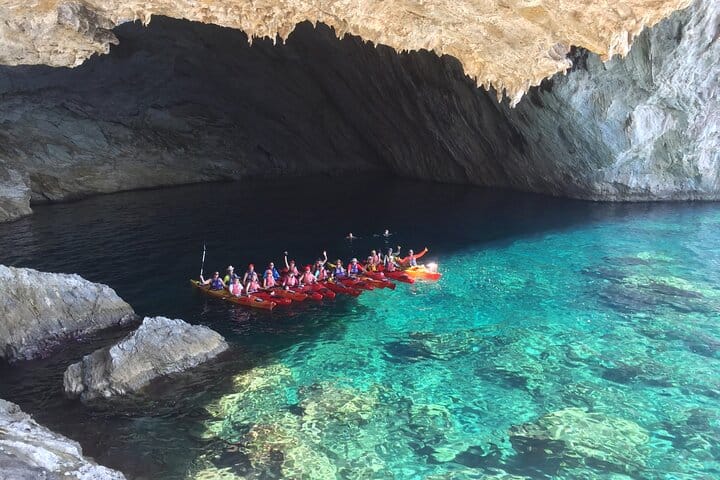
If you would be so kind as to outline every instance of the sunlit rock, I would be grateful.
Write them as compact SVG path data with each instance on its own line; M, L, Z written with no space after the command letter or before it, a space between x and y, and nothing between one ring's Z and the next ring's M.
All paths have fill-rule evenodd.
M70 478L81 480L124 480L125 476L120 472L95 464L92 460L85 458L79 444L40 425L16 405L0 399L0 478L11 480L50 479Z
M115 345L99 349L76 363L69 366L64 375L64 391L71 396L89 400L99 397L109 397L138 391L152 380L162 376L185 371L213 358L228 349L228 345L220 334L206 327L197 325L193 326L181 320L173 320L162 317L146 317L140 327Z
M59 274L41 272L31 269L0 266L0 357L10 361L35 358L46 355L63 338L82 336L103 329L128 323L136 318L133 309L116 294L114 290L106 285L89 282L77 275Z

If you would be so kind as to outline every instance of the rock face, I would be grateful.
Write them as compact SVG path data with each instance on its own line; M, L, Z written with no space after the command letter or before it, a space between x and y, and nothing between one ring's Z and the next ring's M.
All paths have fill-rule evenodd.
M689 8L672 16L640 35L626 58L614 58L605 64L595 55L578 50L573 71L566 76L558 75L530 93L514 110L503 105L504 116L524 137L523 161L508 162L508 178L523 179L517 186L524 189L577 197L603 200L718 199L720 195L720 45L718 40L720 20L720 2L697 0Z
M108 286L87 281L77 275L46 273L28 269L0 266L0 357L10 361L40 357L62 338L86 334L113 326L126 323L135 319L133 309L126 303Z
M499 91L505 90L516 101L528 87L569 66L565 54L570 45L583 46L606 56L626 53L633 38L646 26L651 26L673 11L687 6L690 0L624 0L611 6L591 1L556 0L552 2L453 0L437 0L433 2L385 2L374 0L359 0L354 2L278 0L263 2L248 2L241 0L207 0L199 3L182 0L45 0L38 5L21 0L4 0L0 5L0 63L11 65L41 63L56 66L76 66L95 53L107 53L109 46L118 42L111 29L124 22L140 19L146 24L154 14L220 25L245 31L252 37L287 38L297 24L306 21L324 23L333 27L340 37L347 32L374 43L387 45L399 51L427 49L442 55L451 55L460 60L468 73L485 85L493 85Z
M53 432L38 424L15 404L0 399L0 480L25 480L70 478L81 480L125 480L124 474L96 464L82 455L82 449L78 443Z
M216 356L226 350L228 346L222 336L206 327L190 325L181 320L173 320L162 317L146 318L138 329L113 346L100 349L84 357L81 361L69 366L64 375L64 389L69 396L79 396L84 400L123 394L136 391L147 385L152 379L192 368Z
M323 25L300 24L282 45L267 40L248 43L248 36L239 30L158 17L146 28L138 22L111 27L121 21L145 16L158 2L144 2L146 11L129 5L121 16L110 2L98 11L94 1L81 8L74 4L59 28L57 3L47 1L44 20L48 35L67 28L75 32L57 48L46 48L47 37L17 38L17 50L6 63L45 62L57 65L78 63L110 38L120 41L106 56L94 57L75 69L39 67L0 67L0 220L28 213L30 202L55 201L120 190L214 180L383 169L405 177L509 188L580 198L606 200L720 199L720 67L720 44L717 40L719 3L698 0L639 35L627 57L602 63L603 57L575 48L567 58L562 47L553 54L560 64L574 66L567 75L558 74L530 91L513 109L510 101L498 102L495 93L476 88L470 61L461 51L440 57L426 51L402 53L349 36L337 40L336 33L355 30L350 23L334 31ZM204 1L204 14L187 18L242 27L249 33L289 32L288 20L272 23L279 11L269 6L262 24L242 6L226 3L226 10ZM24 8L18 5L0 30L27 25L30 17L18 17ZM634 19L637 28L646 23L639 11L617 7L612 14ZM525 70L512 59L518 75L536 78L531 63ZM542 18L543 6L525 11L535 20ZM180 5L164 5L162 11L171 16ZM607 42L613 52L625 51L618 42ZM33 36L39 22L22 33ZM376 9L385 15L384 4Z

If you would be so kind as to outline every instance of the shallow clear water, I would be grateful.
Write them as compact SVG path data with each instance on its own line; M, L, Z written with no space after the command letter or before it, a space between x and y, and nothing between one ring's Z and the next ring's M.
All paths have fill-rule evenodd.
M43 423L81 442L86 453L134 478L513 478L589 478L706 479L720 477L720 207L715 204L596 204L461 187L385 181L379 194L374 180L361 177L346 185L330 179L306 179L293 184L209 185L99 197L77 203L38 208L34 216L0 228L0 263L76 273L111 285L143 315L161 314L211 326L232 342L232 352L189 374L155 383L140 397L86 406L61 398L62 373L67 364L124 332L110 332L69 345L50 359L0 367L0 397L17 402ZM395 291L368 291L360 297L266 313L246 310L200 296L189 287L187 279L198 274L202 241L208 242L206 270L276 260L286 248L299 260L310 261L324 248L343 259L389 244L419 249L427 244L445 277L438 283L399 284ZM388 242L372 235L386 228L396 233ZM343 239L349 230L362 237L351 244Z

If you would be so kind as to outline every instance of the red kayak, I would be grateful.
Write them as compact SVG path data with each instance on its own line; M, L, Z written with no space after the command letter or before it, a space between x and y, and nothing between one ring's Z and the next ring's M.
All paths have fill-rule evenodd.
M309 299L316 301L320 301L323 299L323 295L319 292L314 289L313 286L304 286L296 289L296 291L306 294Z
M393 290L397 287L394 283L386 279L380 280L372 278L363 278L363 281L367 282L376 288L388 288Z
M322 286L319 282L305 288L313 289L311 290L322 295L324 299L332 299L336 298L336 293L323 285Z
M363 291L358 289L347 287L343 285L332 282L326 281L321 284L326 287L332 291L336 293L340 293L350 295L355 297L359 296Z
M305 300L308 296L304 293L296 292L292 290L286 290L280 287L270 290L278 297L291 299L293 301L301 302Z
M385 275L380 271L365 271L363 275L369 278L371 278L375 280L379 280L381 281L386 279Z
M268 292L256 292L251 294L251 296L274 302L279 306L286 306L292 304L292 299L288 298L281 297Z
M372 290L375 288L371 283L360 280L353 278L344 278L339 281L344 285L344 286L357 289L366 290Z

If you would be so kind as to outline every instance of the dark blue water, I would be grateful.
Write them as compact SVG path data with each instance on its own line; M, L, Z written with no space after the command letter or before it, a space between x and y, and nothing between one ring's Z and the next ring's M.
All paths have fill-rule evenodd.
M220 184L102 196L76 203L39 207L34 216L0 227L0 263L76 274L110 285L142 315L163 315L209 326L226 336L233 348L226 356L189 374L158 382L136 397L86 406L61 396L62 373L69 363L125 332L110 332L69 345L49 359L0 367L0 397L17 402L41 422L81 442L86 453L134 478L505 478L504 474L533 478L717 478L720 471L720 328L717 321L720 304L720 208L715 204L596 204L505 192L360 177L344 183L336 179L303 179L290 183ZM422 283L268 313L250 311L198 295L187 282L198 274L203 241L207 244L206 271L282 260L283 251L305 264L327 249L331 257L365 256L374 247L432 248L427 261L437 261L444 276L439 283ZM351 231L362 238L350 243L344 237ZM388 239L376 235L388 228L394 234Z

